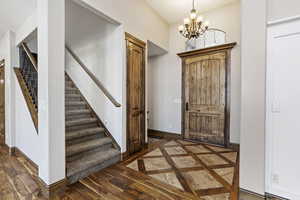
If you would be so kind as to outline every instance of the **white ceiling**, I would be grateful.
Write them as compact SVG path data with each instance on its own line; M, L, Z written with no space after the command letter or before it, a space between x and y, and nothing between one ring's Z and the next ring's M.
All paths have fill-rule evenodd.
M192 8L192 0L146 0L147 3L163 18L169 23L171 24L176 23L184 19L184 18L189 16L189 13ZM197 10L201 13L209 11L216 8L221 7L234 2L239 1L237 0L195 0L195 6Z
M0 11L0 38L5 32L9 30L16 31L22 23L26 20L28 16L30 16L36 7L36 1L38 0L1 0Z

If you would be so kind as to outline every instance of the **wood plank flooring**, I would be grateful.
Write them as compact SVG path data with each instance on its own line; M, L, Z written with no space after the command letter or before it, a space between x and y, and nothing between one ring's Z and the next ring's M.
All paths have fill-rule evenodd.
M161 148L161 145L167 143L167 141L155 141L155 143L148 146L149 148L124 162L108 168L92 175L82 180L78 183L69 186L63 194L60 194L53 198L55 200L134 200L193 200L202 199L189 192L184 191L161 181L146 174L126 167L126 164L142 157L146 153L153 151L158 147ZM21 155L11 156L8 155L8 148L3 145L0 145L0 200L43 200L47 198L42 197L41 192L37 180L37 169Z
M24 157L20 156L9 156L8 148L1 144L0 147L0 200L3 200L36 199L36 198L40 192L40 188L35 180L36 180L37 169L31 165L31 163L27 161ZM38 199L44 199L42 197Z

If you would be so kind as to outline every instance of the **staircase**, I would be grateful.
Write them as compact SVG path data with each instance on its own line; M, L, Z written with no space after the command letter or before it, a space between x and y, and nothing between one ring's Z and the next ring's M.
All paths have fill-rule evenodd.
M121 155L120 148L88 103L70 78L66 73L65 80L65 121L66 131L66 168L67 180L70 185L93 173L121 161ZM38 132L38 100L37 96L38 92L38 76L37 55L31 52L26 43L23 43L19 49L20 53L20 68L14 68L15 72L28 107L37 132ZM69 48L67 49L79 64L83 68L96 84L112 102L117 107L121 107L114 99L91 72L87 69L76 55Z
M67 179L69 184L74 183L92 173L100 170L118 162L121 158L121 154L118 146L115 141L114 141L97 116L91 108L71 79L66 74L65 93L66 137L66 163Z

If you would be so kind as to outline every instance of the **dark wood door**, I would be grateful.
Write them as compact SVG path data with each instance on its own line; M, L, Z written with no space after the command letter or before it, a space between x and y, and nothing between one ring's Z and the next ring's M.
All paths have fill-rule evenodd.
M139 40L128 34L126 34L127 52L127 151L131 154L140 151L143 147L145 143L145 43Z
M213 144L225 145L225 115L226 93L226 52L219 53L190 58L186 59L185 68L186 72L185 85L185 97L186 101L185 118L185 130L184 137L187 139L194 139L202 142L215 143Z

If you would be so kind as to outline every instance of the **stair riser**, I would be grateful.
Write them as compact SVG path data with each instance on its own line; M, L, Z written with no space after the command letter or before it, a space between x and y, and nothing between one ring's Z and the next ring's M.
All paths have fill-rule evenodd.
M91 124L86 124L74 126L66 127L66 131L68 132L80 130L97 127L99 125L96 123L89 123Z
M65 90L65 94L67 95L72 94L78 94L78 92L77 91L69 90Z
M89 135L83 136L79 138L71 139L66 140L66 144L68 145L72 145L84 142L91 140L99 139L100 138L104 138L105 136L105 134L103 133L96 133L92 135Z
M78 110L82 109L86 109L87 107L85 104L81 105L70 105L66 104L66 111Z
M74 155L68 156L67 155L66 160L67 162L71 162L73 161L84 157L88 154L97 152L102 151L108 150L108 149L112 148L112 143L108 143L108 144L103 145L93 149L91 149L87 151L82 152Z
M68 184L72 184L76 182L81 179L85 178L86 177L90 174L94 173L103 169L114 164L115 164L121 160L121 156L120 155L116 155L118 156L112 157L112 158L107 160L101 164L90 168L89 169L79 173L75 174L72 176L68 177Z
M94 130L90 130L86 129L82 131L78 132L80 133L75 133L75 134L71 132L66 132L66 140L71 140L80 139L80 138L92 135L99 134L105 134L105 130L101 128L100 129Z
M97 123L97 121L93 119L89 119L90 117L83 119L85 121L66 121L66 125L67 129L69 127L79 126L84 125Z
M65 81L65 86L68 87L73 87L75 85L70 81Z
M66 96L65 99L66 102L71 101L78 101L78 102L82 101L82 98L79 96Z
M112 144L111 139L110 141L107 137L97 141L96 143L91 140L86 143L82 144L82 143L77 145L75 149L74 146L67 146L66 152L66 156L69 157L76 155L82 154L83 153L87 153L97 148L99 148L107 144ZM94 152L95 151L91 152L94 153ZM104 150L103 148L102 150ZM91 142L93 143L90 143Z
M67 115L66 117L66 121L74 120L79 119L91 117L91 114L90 113L87 113L83 114L77 114Z

